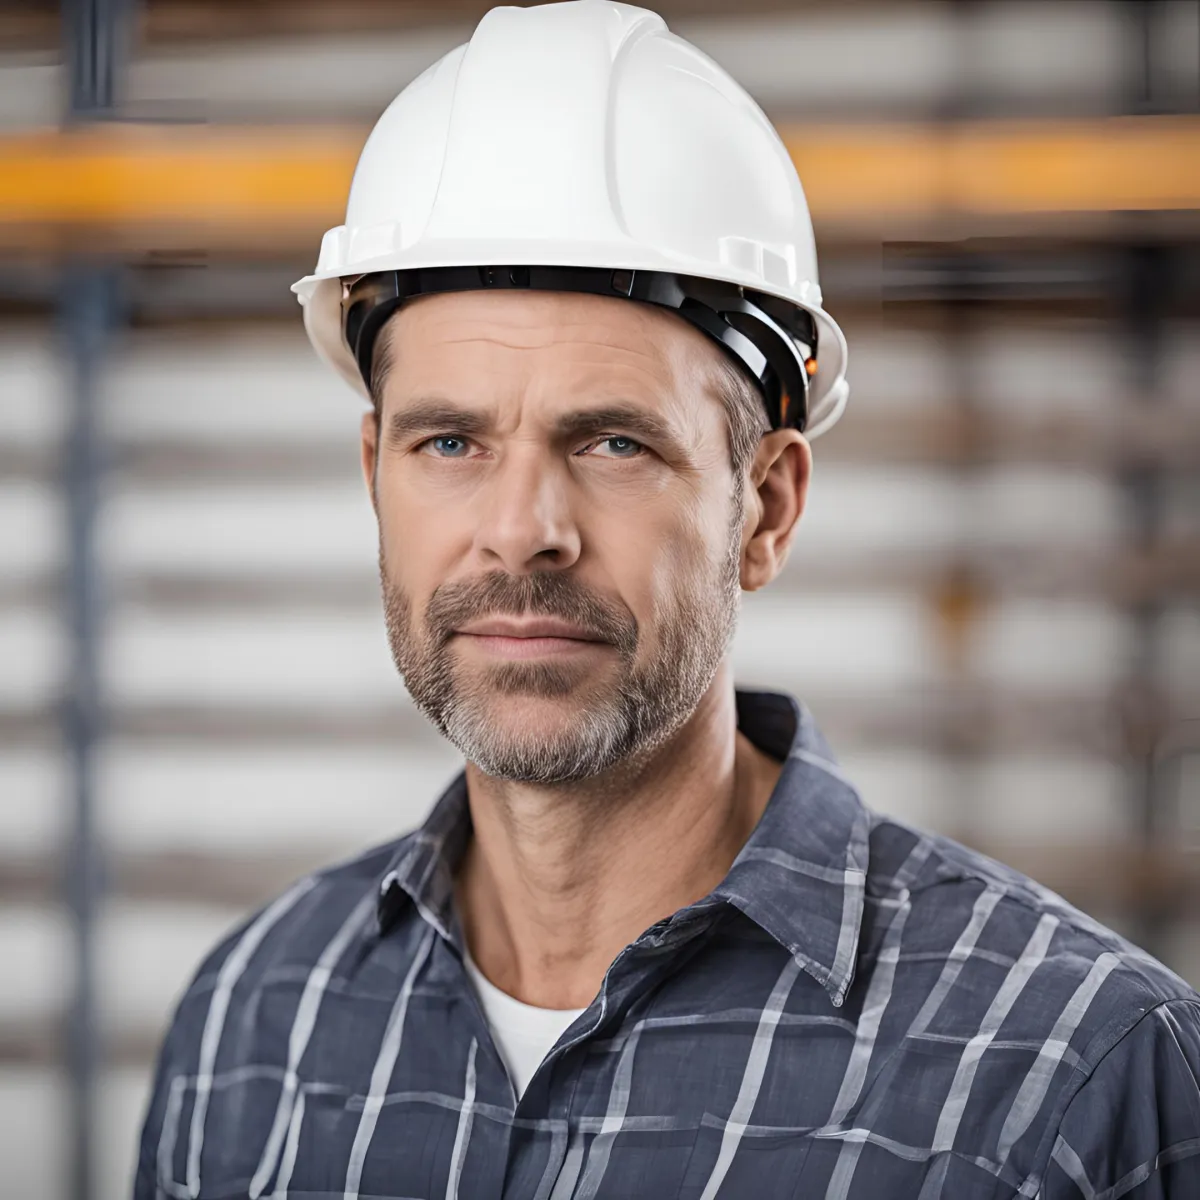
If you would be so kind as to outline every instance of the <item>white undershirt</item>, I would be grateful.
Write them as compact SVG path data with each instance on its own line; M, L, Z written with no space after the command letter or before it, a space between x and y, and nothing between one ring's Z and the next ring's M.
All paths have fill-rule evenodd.
M519 1099L549 1051L584 1009L545 1009L525 1004L502 991L485 978L464 946L464 966L482 1007L495 1042L508 1071Z

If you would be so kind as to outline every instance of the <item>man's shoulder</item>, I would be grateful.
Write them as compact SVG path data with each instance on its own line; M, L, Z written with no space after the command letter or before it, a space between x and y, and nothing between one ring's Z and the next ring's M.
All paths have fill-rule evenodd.
M1150 954L1032 878L946 836L920 830L888 817L873 813L867 893L877 899L876 926L889 925L896 897L902 891L907 908L903 952L944 958L958 985L951 993L969 990L983 999L983 1010L942 1006L947 1020L957 1012L970 1023L1003 1025L1006 1032L1047 1039L1065 1035L1092 1064L1153 1009L1171 1001L1200 999L1190 985Z
M197 1002L207 1005L213 992L231 990L236 981L241 991L265 980L302 982L328 952L330 945L370 933L375 922L380 883L390 863L401 854L417 834L411 833L305 875L233 927L203 959L180 1000L177 1022Z

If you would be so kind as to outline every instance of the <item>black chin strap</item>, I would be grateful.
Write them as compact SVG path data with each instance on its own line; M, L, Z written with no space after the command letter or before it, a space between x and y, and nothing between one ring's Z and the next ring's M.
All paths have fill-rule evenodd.
M405 302L419 296L470 290L519 289L573 292L632 299L670 309L718 343L746 369L759 386L771 427L804 429L808 419L809 379L816 368L817 331L811 314L787 302L729 283L658 271L533 265L521 266L436 267L372 273L344 283L342 305L343 334L362 375L369 387L375 340L388 318Z

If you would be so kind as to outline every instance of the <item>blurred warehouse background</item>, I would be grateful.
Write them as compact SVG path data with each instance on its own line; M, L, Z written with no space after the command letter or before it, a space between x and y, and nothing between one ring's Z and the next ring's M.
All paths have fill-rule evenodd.
M202 954L228 926L299 873L413 826L457 764L412 709L390 663L379 610L372 517L358 474L356 401L311 355L288 283L312 269L321 231L339 222L351 169L371 122L408 80L466 37L487 3L445 0L5 0L0 26L0 1198L111 1200L126 1194L152 1057L174 999ZM840 427L818 443L810 507L784 580L747 603L736 651L742 681L784 686L806 699L870 804L954 835L1033 874L1200 982L1200 4L1190 0L892 3L764 0L660 0L666 18L746 84L785 134L813 205L826 301L850 337L852 404Z

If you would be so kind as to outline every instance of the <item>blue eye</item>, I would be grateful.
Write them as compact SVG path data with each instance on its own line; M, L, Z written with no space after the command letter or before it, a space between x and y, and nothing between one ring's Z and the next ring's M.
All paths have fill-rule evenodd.
M441 457L451 458L464 456L468 448L468 442L463 438L449 435L432 438L427 444L433 447L436 454Z
M614 435L603 438L595 444L596 447L605 446L609 448L610 453L605 456L620 458L627 458L636 457L643 449L642 445L631 438L620 435Z

